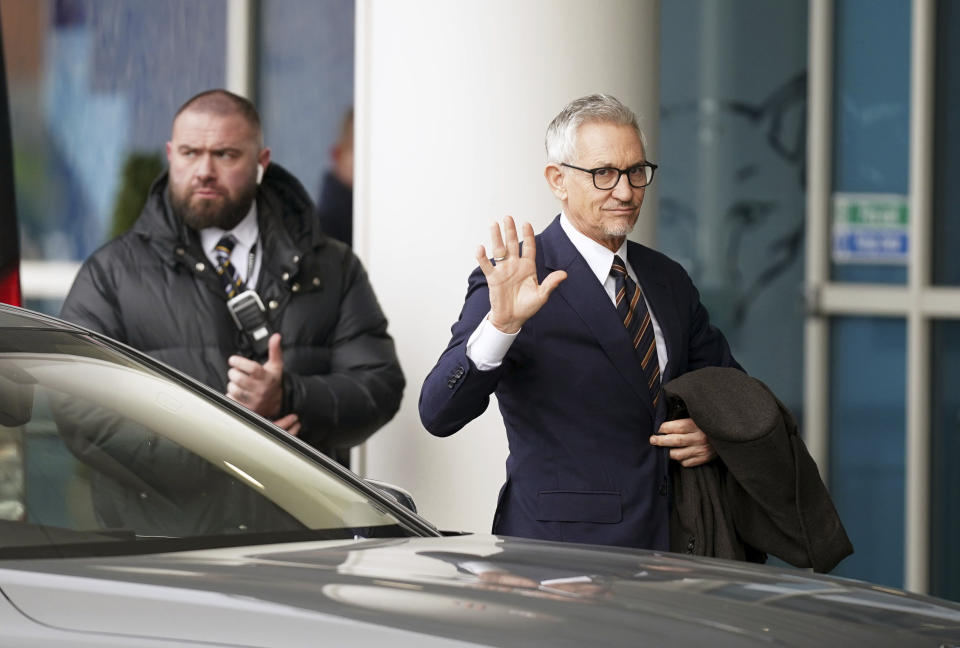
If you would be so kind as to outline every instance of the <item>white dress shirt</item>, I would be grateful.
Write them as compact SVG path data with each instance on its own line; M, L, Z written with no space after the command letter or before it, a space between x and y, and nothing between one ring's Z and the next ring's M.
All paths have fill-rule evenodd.
M466 347L466 356L482 371L498 368L519 332L512 334L503 333L494 327L486 316L469 338ZM561 227L604 288L613 305L615 305L615 283L610 271L615 253L578 231L562 212L559 219ZM666 347L661 330L654 313L644 295L654 330L661 376L668 361ZM626 238L616 253L623 259L630 277L639 285L637 276L629 262L627 252L627 243Z
M226 230L216 227L202 228L200 232L201 244L206 255L213 265L217 266L215 247L223 236L228 233L233 235L237 241L230 257L231 263L245 283L245 287L255 291L262 260L262 246L258 244L259 236L256 201L254 201L248 214L232 230ZM250 260L250 253L255 244L256 248L252 264Z

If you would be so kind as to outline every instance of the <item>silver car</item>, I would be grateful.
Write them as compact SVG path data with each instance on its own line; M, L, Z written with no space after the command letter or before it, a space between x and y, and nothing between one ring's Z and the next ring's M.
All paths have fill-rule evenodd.
M114 341L46 316L0 305L0 646L394 646L960 646L960 606L951 602L807 572L656 552L542 542L484 535L444 534L400 502L402 491L360 479L266 421L190 379Z

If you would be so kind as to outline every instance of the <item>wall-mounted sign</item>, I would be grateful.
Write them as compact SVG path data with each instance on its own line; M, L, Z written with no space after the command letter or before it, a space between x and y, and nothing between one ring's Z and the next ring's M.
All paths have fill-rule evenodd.
M836 193L833 200L832 258L835 263L876 263L898 265L907 265L909 245L909 233L908 196L897 194Z

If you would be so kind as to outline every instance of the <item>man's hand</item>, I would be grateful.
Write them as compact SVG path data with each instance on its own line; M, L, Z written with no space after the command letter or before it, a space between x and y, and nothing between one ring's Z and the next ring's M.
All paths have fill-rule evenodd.
M274 421L273 424L285 430L293 436L297 436L301 428L301 424L297 414L292 413Z
M258 414L271 419L279 415L282 405L282 381L283 365L280 333L274 333L268 341L268 361L262 365L253 360L235 355L229 357L227 396L244 405Z
M659 433L650 437L651 445L670 448L669 454L670 458L680 462L683 467L693 467L710 462L717 456L715 451L702 430L689 417L665 422L660 426Z
M512 334L520 330L523 324L545 304L550 294L567 276L565 271L555 271L543 279L543 283L538 283L535 264L536 246L533 229L529 223L523 224L523 248L521 257L516 226L512 217L508 216L503 220L504 240L498 223L491 225L491 251L496 263L492 264L483 245L478 247L476 258L488 284L491 308L489 319L491 324L502 332Z

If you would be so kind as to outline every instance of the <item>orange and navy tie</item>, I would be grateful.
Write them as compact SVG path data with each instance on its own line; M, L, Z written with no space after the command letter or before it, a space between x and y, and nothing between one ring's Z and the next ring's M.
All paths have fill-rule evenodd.
M654 408L658 403L661 390L660 371L655 338L651 318L640 288L628 275L625 264L619 255L615 255L610 273L615 280L615 298L616 308L639 356L643 374L650 392Z
M228 234L221 238L214 250L215 257L217 261L217 272L226 293L228 299L234 297L242 287L244 282L230 260L231 254L235 246L237 241L235 237Z

